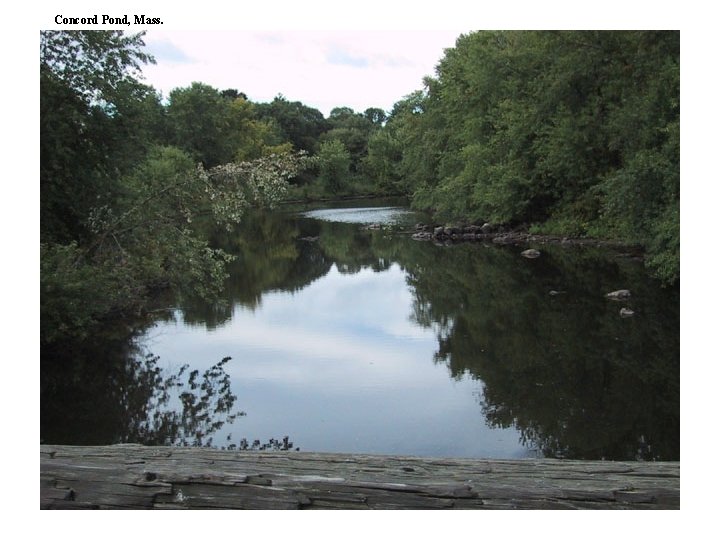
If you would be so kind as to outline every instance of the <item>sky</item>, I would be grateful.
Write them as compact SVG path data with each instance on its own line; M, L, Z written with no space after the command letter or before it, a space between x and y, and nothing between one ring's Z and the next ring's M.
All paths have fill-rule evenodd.
M156 64L143 67L146 82L167 97L172 89L187 86L196 81L208 84L220 90L233 88L245 93L252 102L269 102L279 94L319 110L327 117L334 107L345 106L359 112L373 106L389 112L396 102L412 92L423 88L423 77L432 75L446 48L452 47L463 29L438 31L426 30L351 30L343 31L321 30L285 30L263 31L241 30L206 31L174 31L148 30L145 39L147 50L156 58Z
M682 344L684 397L692 394L693 400L683 399L683 511L638 521L637 514L614 514L614 522L646 535L649 528L663 538L676 538L699 518L713 515L713 497L705 497L701 485L710 484L704 459L713 454L713 442L708 443L706 413L715 409L717 362L711 362L717 331L717 250L710 249L709 235L716 229L718 190L716 169L718 110L714 105L718 86L716 65L717 19L708 0L671 1L606 0L602 2L567 0L485 2L465 0L369 0L362 3L276 0L272 3L205 0L199 3L164 0L114 2L93 0L65 0L61 3L47 1L10 3L4 11L3 60L6 76L17 83L3 85L5 131L3 137L8 179L23 180L5 182L0 204L5 252L20 264L4 264L3 276L6 310L1 322L6 330L6 358L6 381L39 380L39 355L27 350L37 343L39 294L39 249L39 184L27 168L39 162L37 58L39 30L63 29L52 22L56 14L141 13L165 18L162 32L150 28L146 42L159 41L157 75L147 70L147 82L163 91L199 78L216 87L236 87L258 102L280 93L324 111L336 103L332 96L343 94L342 104L364 111L365 104L353 104L338 78L354 76L369 97L392 82L369 77L369 68L346 66L345 70L309 71L300 78L293 69L283 73L284 87L261 89L258 77L224 83L187 68L190 60L200 69L202 55L180 40L181 31L216 30L265 34L321 30L328 33L343 29L346 36L369 28L389 32L404 30L459 33L467 29L623 28L681 28L682 66L682 227L683 259ZM109 514L81 517L61 528L57 519L36 519L37 486L29 481L37 471L36 430L28 418L39 418L39 403L27 398L25 385L16 383L7 395L8 405L26 404L31 410L25 415L7 415L6 430L28 444L8 445L5 461L24 464L11 470L12 498L20 511L10 508L8 526L12 530L13 518L27 530L28 524L58 537L95 538L98 530L112 530ZM537 538L575 538L575 526L587 538L606 538L607 514L581 513L558 520L554 513L513 516L512 530L530 532ZM404 85L388 97L388 104L372 102L369 106L387 107L407 93L420 88L448 44L440 43L435 56ZM435 536L448 535L447 521L435 523L429 514L413 513L414 528ZM172 519L182 527L182 534L207 534L208 522L191 513ZM312 100L291 86L291 79L313 80L309 73L318 73ZM362 64L373 42L366 40L342 51ZM477 513L453 514L454 527L477 530ZM483 514L483 531L489 521L507 535L507 519L503 513L486 518ZM295 521L286 515L272 524L296 536ZM337 536L337 528L317 527L312 534L319 538ZM398 38L386 53L403 58L404 42ZM156 519L158 533L168 534L169 521ZM328 57L318 53L314 64L329 63ZM388 514L362 514L363 521L374 523L371 517ZM237 56L252 57L258 51L238 51ZM178 77L178 82L159 72L163 69ZM156 531L145 518L143 531ZM118 517L116 532L127 527ZM212 59L205 57L207 74Z

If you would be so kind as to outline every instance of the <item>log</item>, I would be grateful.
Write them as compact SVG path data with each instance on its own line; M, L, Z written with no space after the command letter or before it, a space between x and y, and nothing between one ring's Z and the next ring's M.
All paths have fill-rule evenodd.
M539 459L509 460L434 458L280 451L270 452L234 451L206 448L151 447L124 444L109 446L68 446L40 445L40 509L680 509L680 462L624 462Z

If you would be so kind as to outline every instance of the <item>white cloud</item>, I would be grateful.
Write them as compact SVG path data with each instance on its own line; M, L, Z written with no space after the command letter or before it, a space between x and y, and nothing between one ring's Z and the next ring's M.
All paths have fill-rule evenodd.
M461 31L212 31L169 31L149 30L145 38L149 50L157 55L157 64L148 66L144 70L146 81L167 96L173 88L187 86L196 80L220 89L235 88L247 94L251 100L261 102L271 101L278 94L320 110L327 116L334 106L348 106L360 112L372 106L390 110L395 102L422 86L423 76L432 75L447 46L451 48Z

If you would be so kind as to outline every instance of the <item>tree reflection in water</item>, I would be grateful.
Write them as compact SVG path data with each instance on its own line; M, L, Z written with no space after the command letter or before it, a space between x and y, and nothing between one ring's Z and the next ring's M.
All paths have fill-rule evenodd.
M201 374L196 370L188 372L189 365L183 365L176 374L165 376L162 370L157 365L159 357L149 354L143 359L134 359L129 362L129 368L135 372L135 380L142 381L140 387L145 386L150 394L145 405L139 404L132 413L136 416L130 423L127 436L131 441L149 445L213 446L213 436L226 424L232 424L237 417L246 414L233 409L237 398L231 391L229 375L225 372L224 365L232 358L226 357ZM172 396L176 394L181 407L178 411L173 406Z
M522 443L549 458L679 460L679 288L664 288L648 277L641 263L604 249L542 246L542 257L530 261L519 256L520 247L467 244L441 247L378 231L361 232L347 225L323 223L319 232L318 248L341 269L380 271L395 263L405 270L414 299L412 318L420 325L437 331L438 346L434 361L446 364L453 378L471 377L481 384L480 405L487 424L494 427L514 427L521 432ZM629 320L618 316L619 304L606 300L604 292L627 287L634 292L629 303L639 315Z
M256 440L251 443L244 438L235 443L230 432L222 445L216 444L214 436L245 413L236 408L237 397L233 392L225 365L232 359L227 356L202 373L185 365L173 372L159 366L160 357L150 354L142 354L131 338L120 340L116 335L107 341L95 340L64 345L63 355L53 347L44 347L41 375L41 441L56 444L95 445L100 444L135 443L146 445L213 447L242 450L290 450L294 446L287 436L281 440L271 439L265 443ZM104 358L90 355L99 347L108 347L110 341L115 346L114 353L106 353Z
M303 219L291 214L269 213L250 216L235 232L217 232L212 243L236 255L225 292L225 308L185 299L182 303L184 322L215 328L231 318L234 305L257 307L268 290L296 291L325 275L334 264L344 274L367 268L379 273L396 264L405 271L414 300L412 318L418 325L436 330L438 343L434 361L447 365L450 376L475 378L481 387L479 411L490 426L518 428L523 443L546 456L585 459L679 459L679 287L664 289L647 276L641 264L605 250L540 246L542 256L532 261L519 256L519 247L476 244L441 246L413 241L406 235L364 230L360 226ZM206 373L188 372L186 366L173 376L160 372L156 357L139 357L130 336L119 340L103 336L82 345L42 347L41 430L46 441L61 444L106 444L112 442L202 445L213 444L213 435L239 416L222 360ZM606 300L604 293L626 287L634 293L628 305L638 314L626 320L618 316L619 304ZM291 449L289 439L226 443L235 449ZM172 409L169 399L179 395L181 406Z

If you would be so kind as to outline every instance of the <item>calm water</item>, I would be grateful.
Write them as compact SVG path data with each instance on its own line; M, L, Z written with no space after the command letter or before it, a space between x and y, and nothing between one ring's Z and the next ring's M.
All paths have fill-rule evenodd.
M128 340L98 340L96 350L79 352L93 356L110 347L125 363L87 361L69 382L60 373L44 374L41 426L44 441L98 444L125 441L240 446L254 442L278 446L278 440L303 450L442 456L510 458L544 456L590 459L679 459L679 292L662 288L647 276L639 262L602 250L538 246L543 256L529 261L518 254L526 247L473 244L442 246L412 240L409 233L419 217L400 207L366 205L362 208L300 209L251 216L233 233L216 233L211 242L238 256L231 265L224 305L210 305L189 299L177 300ZM631 289L633 296L626 304L607 300L603 294L621 288ZM618 316L623 305L637 312L631 319ZM96 365L115 364L111 373Z

